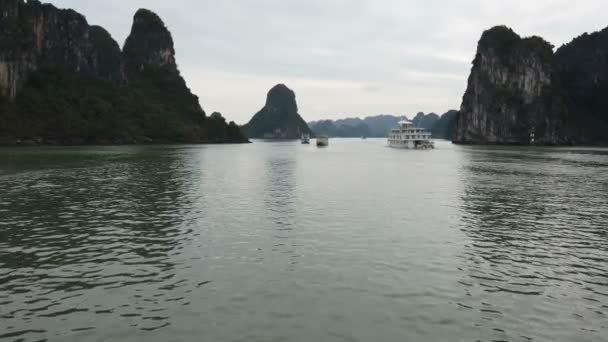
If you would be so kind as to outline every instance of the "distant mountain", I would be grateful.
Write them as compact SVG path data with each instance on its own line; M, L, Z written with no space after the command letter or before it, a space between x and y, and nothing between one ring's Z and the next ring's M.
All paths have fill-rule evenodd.
M399 121L407 120L407 116L398 116L382 114L377 116L367 117L363 120L366 125L370 128L370 132L372 137L384 137L388 136L389 131L397 126Z
M421 112L417 114L417 115L412 121L416 127L425 128L423 129L431 130L435 124L440 118L437 114L433 113L427 114Z
M360 125L365 123L362 119L358 118L348 118L344 119L340 119L335 121L335 124L338 126L355 126Z
M448 140L452 139L454 133L455 127L459 112L455 110L450 110L444 114L436 121L431 129L434 138L446 139Z
M354 121L349 121L350 124L339 123L339 120L335 122L330 120L324 120L309 124L313 131L315 135L326 135L334 137L354 137L371 136L369 126L364 123L360 118L358 123L355 119Z
M359 137L363 136L372 137L386 137L390 130L398 126L399 121L408 120L406 116L383 115L379 115L364 118L366 119L354 118L340 119L335 121L329 120L325 120L310 122L309 125L315 134L326 134L335 137ZM447 138L451 137L451 131L454 127L458 111L452 110L441 116L434 113L427 114L420 112L416 116L412 121L416 127L424 128L431 131L436 138Z
M266 104L243 128L246 135L250 138L285 139L295 139L300 138L302 134L311 134L313 133L298 112L295 93L283 84L278 84L269 91L267 97Z
M309 125L315 134L326 134L335 137L359 137L363 136L372 137L386 137L391 129L397 126L399 121L407 118L404 116L398 116L382 114L381 115L366 117L365 119L353 118L340 119L335 121L329 120L310 122Z

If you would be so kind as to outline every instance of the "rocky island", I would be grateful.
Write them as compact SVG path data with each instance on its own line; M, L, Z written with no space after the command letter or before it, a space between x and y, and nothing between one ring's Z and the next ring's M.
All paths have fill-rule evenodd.
M431 129L434 138L438 138L450 140L452 139L455 128L456 120L459 114L458 110L450 110L443 114L433 125Z
M435 124L440 118L440 116L435 113L431 113L427 114L420 112L419 111L412 121L415 127L423 128L429 130L431 130Z
M278 84L268 92L265 106L243 127L244 132L249 138L266 139L296 139L300 138L302 134L313 134L307 124L298 112L295 93L283 84Z
M84 16L72 10L64 10L33 0L0 0L0 119L0 144L107 144L174 142L187 143L223 143L248 141L234 122L229 123L219 114L207 117L198 100L187 86L177 67L172 36L161 19L153 12L141 8L135 15L131 32L122 50L108 32L101 27L89 25Z
M460 112L455 122L454 143L491 144L538 144L551 145L608 143L608 103L606 97L608 86L608 29L589 35L585 34L554 52L551 44L539 37L522 38L506 26L498 26L484 32L480 40Z

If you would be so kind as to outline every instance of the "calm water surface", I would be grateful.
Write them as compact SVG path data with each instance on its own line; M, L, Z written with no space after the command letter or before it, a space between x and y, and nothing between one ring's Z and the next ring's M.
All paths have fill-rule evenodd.
M333 139L329 148L319 149L294 142L259 142L248 145L0 149L0 341L511 341L608 341L608 149L564 148L462 147L440 142L436 151L402 151L385 148L385 140Z

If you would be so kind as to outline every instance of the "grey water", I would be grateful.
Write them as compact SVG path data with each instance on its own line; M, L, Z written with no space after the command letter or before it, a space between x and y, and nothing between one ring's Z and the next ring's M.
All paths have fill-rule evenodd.
M608 148L483 147L457 146L439 141L435 151L408 151L388 149L384 139L331 139L328 149L291 142L257 142L248 145L83 147L0 149L0 341L549 341L608 341Z

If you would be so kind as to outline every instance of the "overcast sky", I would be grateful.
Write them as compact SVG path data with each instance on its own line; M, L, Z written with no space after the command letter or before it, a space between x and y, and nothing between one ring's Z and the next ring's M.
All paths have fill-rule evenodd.
M276 83L285 83L296 92L300 112L307 121L321 119L389 113L410 115L419 111L440 113L459 108L478 40L483 30L499 24L509 25L522 36L539 35L558 46L585 32L595 31L608 26L608 1L604 0L277 0L107 0L98 1L67 0L50 0L55 6L73 8L85 15L90 23L105 27L122 46L129 32L133 15L140 6L151 9L161 16L172 33L176 46L178 64L183 75L207 112L220 111L229 119L243 125L263 106L267 91Z

